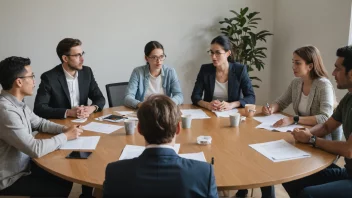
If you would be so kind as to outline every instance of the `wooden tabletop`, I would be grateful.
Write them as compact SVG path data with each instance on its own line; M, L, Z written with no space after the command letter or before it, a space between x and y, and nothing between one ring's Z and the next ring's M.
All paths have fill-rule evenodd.
M183 129L176 139L176 143L180 143L181 145L179 153L184 153L199 152L203 151L208 162L214 157L214 165L216 181L219 190L236 189L245 189L278 184L290 181L310 175L319 171L327 167L336 159L336 155L333 155L305 144L296 143L290 133L273 132L262 129L254 129L260 123L250 117L238 127L232 128L230 125L229 118L217 118L214 113L203 109L211 118L200 120L192 120L192 127L189 129ZM72 151L66 150L58 150L33 161L52 174L73 182L90 186L101 189L102 187L105 175L105 169L108 163L118 160L123 149L126 144L145 146L144 138L136 131L133 135L126 135L124 128L109 134L105 134L87 131L84 131L83 136L101 136L97 147L89 158L84 160L78 159L68 159L64 158ZM311 154L311 157L300 159L274 163L247 145L251 144L271 141L282 139ZM95 117L110 114L117 110L131 110L125 107L117 107L102 110L102 112L93 114L84 125L94 120ZM212 141L211 145L200 145L196 144L196 138L201 135L208 135L212 137ZM73 124L69 118L64 120L51 120L57 123L67 125ZM48 138L53 135L39 132L36 138ZM182 105L180 109L198 108L191 105ZM243 115L245 109L239 109L239 112ZM261 108L257 107L257 114L260 114ZM115 123L118 125L123 125L123 123ZM116 124L109 122L105 122L111 124Z

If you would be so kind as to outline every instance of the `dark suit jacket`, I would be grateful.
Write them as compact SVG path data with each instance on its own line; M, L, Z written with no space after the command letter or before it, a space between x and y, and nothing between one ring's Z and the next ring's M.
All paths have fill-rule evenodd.
M48 119L60 119L65 117L65 113L67 109L71 109L71 101L67 83L65 75L61 64L46 72L41 75L41 82L39 86L35 100L34 109L34 113L41 117ZM80 105L87 105L88 101L88 98L92 100L92 105L96 105L100 108L97 110L102 110L105 104L105 99L96 82L94 76L90 67L83 66L82 70L78 70L78 78L80 97Z
M240 101L242 108L247 104L255 104L255 96L251 82L247 72L246 66L238 63L229 63L228 84L228 102ZM216 69L213 64L206 64L202 65L195 84L192 94L191 98L194 105L196 105L202 98L204 91L204 96L203 100L207 102L211 102L213 100L213 96L215 87ZM243 96L244 97L240 96L242 91Z
M104 198L121 197L178 197L187 198L210 197L218 197L214 174L212 165L204 162L182 158L177 155L174 150L167 148L148 148L137 158L109 163L106 169L106 174L103 189Z

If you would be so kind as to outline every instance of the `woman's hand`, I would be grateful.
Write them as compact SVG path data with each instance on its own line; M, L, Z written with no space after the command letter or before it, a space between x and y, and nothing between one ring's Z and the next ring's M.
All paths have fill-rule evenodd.
M275 127L282 127L290 125L294 123L293 117L287 117L283 118L279 120L275 123L272 125Z

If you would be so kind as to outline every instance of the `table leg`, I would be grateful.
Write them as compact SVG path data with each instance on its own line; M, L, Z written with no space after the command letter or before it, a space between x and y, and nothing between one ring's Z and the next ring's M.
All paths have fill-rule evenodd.
M103 194L102 189L96 188L94 188L93 195L95 198L102 198L103 196Z

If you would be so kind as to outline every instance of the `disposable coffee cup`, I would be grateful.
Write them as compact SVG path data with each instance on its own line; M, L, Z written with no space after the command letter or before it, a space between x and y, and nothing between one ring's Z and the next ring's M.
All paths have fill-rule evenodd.
M126 119L125 121L124 119L124 123L126 134L126 135L130 135L134 134L135 130L135 121L133 120Z
M182 118L182 128L191 128L191 123L192 119L191 115L183 115L181 116Z
M256 111L256 105L252 104L246 104L245 107L245 113L246 117L253 117Z
M230 120L230 126L233 127L238 127L240 123L241 117L240 119L241 115L239 113L236 113L232 114L229 116Z

